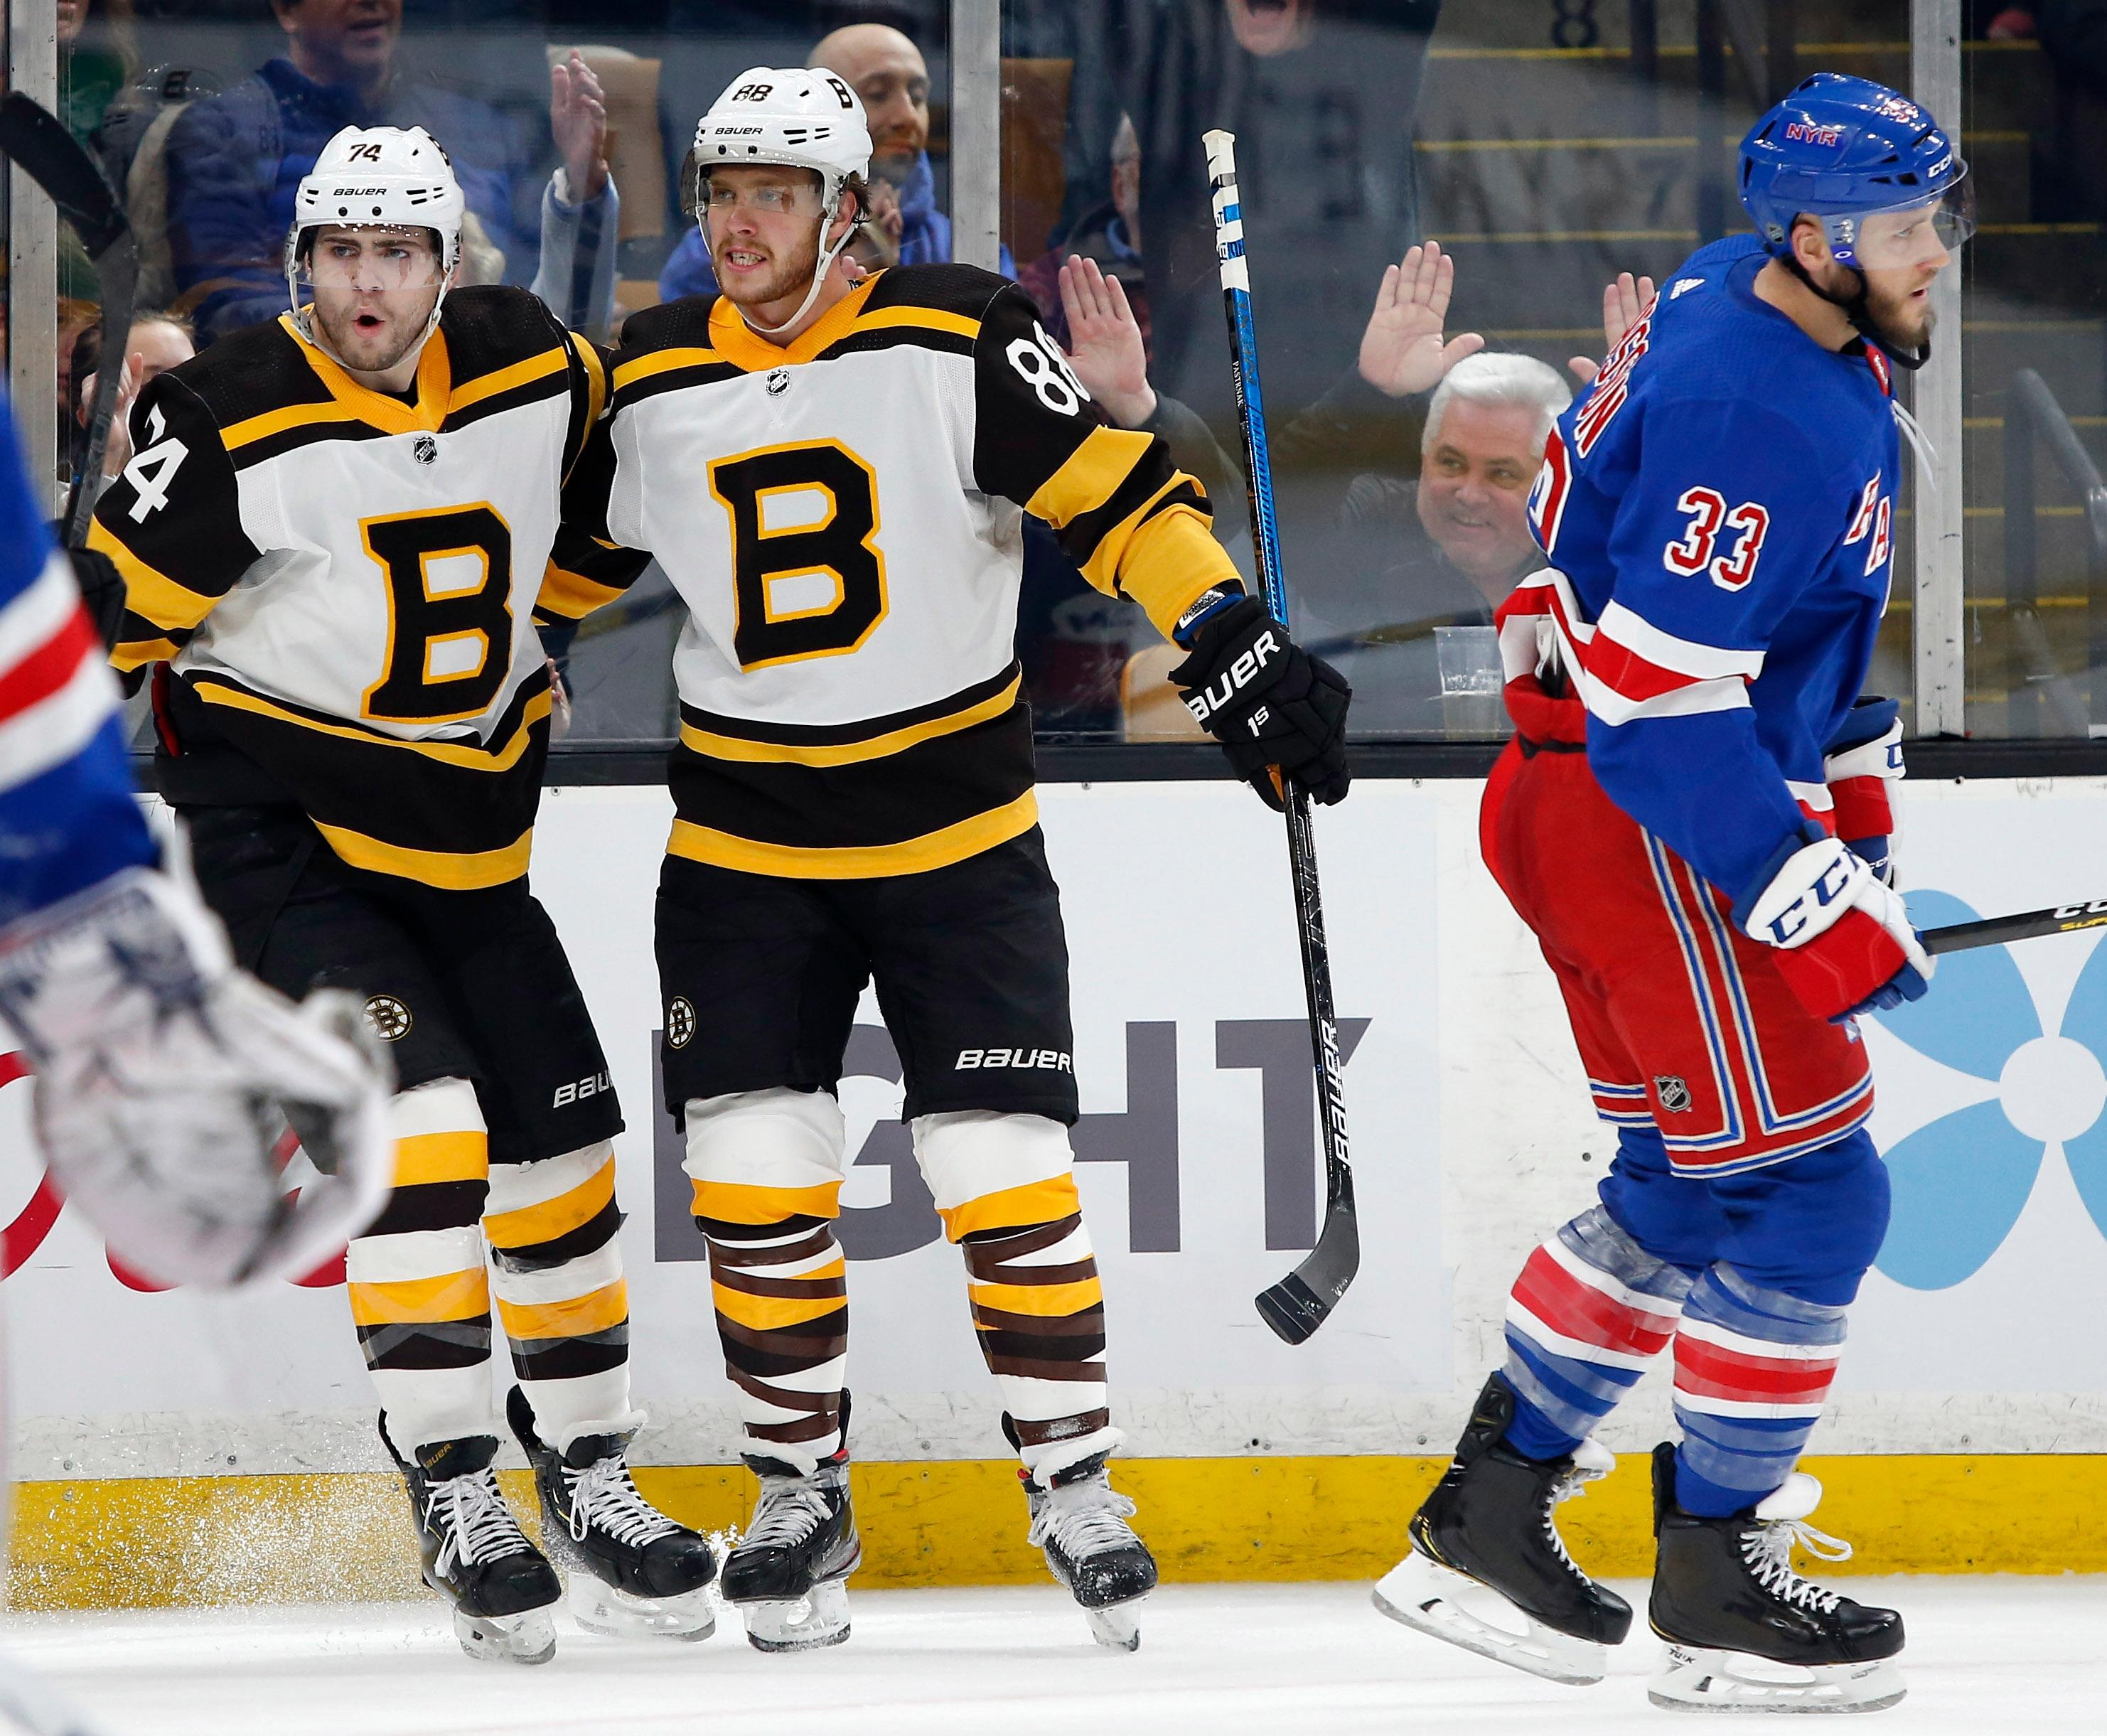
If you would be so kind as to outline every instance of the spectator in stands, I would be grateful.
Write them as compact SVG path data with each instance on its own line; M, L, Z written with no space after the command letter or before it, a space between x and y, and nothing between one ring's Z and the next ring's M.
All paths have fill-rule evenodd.
M194 329L183 317L160 310L149 310L136 314L126 342L125 362L101 465L103 477L113 478L123 471L133 456L128 428L128 412L139 391L156 376L193 358L197 353ZM74 429L71 469L77 473L84 454L96 382L103 351L104 330L99 321L84 328L72 344L70 353L71 411Z
M1141 168L1138 137L1131 120L1122 114L1111 143L1109 198L1079 217L1059 245L1048 250L1019 274L1019 281L1037 304L1051 334L1065 346L1069 342L1064 263L1089 259L1107 281L1118 284L1122 305L1130 310L1146 354L1149 330L1139 213Z
M933 171L927 148L930 122L928 72L922 53L910 38L888 25L856 24L835 30L815 44L806 64L835 72L856 90L865 107L874 147L869 178L874 192L872 219L892 245L874 248L879 256L890 250L895 263L910 264L948 261L953 257L950 219L937 205ZM717 285L699 227L690 230L661 271L658 290L663 300L715 292ZM1004 275L1015 275L1005 248L1000 265Z
M297 187L328 139L344 126L423 126L447 149L467 198L471 219L463 246L475 280L528 283L537 274L533 210L538 189L521 128L487 104L397 67L402 0L271 0L288 50L223 94L193 102L168 132L166 156L168 236L176 285L204 340L277 315L285 304L281 250ZM597 80L576 55L550 70L550 124L561 164L539 193L543 232L604 233L611 249L616 226L614 197L604 159L606 119Z

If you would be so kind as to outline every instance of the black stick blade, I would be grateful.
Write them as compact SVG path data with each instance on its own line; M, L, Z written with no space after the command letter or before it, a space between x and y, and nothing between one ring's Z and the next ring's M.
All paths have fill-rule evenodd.
M0 151L19 164L52 198L92 258L99 258L111 245L130 233L119 200L105 177L57 119L29 97L16 91L0 99Z
M1292 1273L1255 1298L1255 1305L1263 1321L1286 1343L1296 1346L1306 1341L1323 1324L1332 1304L1313 1292L1296 1274Z

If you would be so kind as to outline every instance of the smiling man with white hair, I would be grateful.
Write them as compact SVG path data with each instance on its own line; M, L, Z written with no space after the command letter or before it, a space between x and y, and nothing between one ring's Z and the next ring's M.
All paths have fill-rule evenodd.
M1526 519L1525 504L1552 425L1571 401L1571 391L1557 370L1540 360L1518 354L1477 353L1455 363L1433 394L1422 440L1422 465L1414 501L1419 523L1449 564L1471 582L1489 609L1504 599L1515 582L1543 560Z

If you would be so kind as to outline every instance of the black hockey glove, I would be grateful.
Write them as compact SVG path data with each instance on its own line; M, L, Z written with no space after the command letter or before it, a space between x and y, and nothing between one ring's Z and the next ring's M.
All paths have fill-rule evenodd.
M1192 638L1189 655L1169 674L1193 715L1223 746L1235 771L1277 812L1284 808L1282 779L1301 784L1320 804L1337 802L1346 794L1350 778L1345 743L1345 722L1352 690L1337 670L1296 646L1257 599L1247 597L1215 605L1202 615Z
M119 640L127 594L125 582L114 563L101 551L84 548L65 550L86 606L106 650L114 650Z

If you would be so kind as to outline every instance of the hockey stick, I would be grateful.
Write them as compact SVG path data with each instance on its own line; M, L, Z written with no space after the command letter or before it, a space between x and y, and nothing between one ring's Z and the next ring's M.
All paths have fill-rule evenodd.
M2058 933L2078 932L2107 925L2107 899L1957 924L1925 931L1921 938L1927 953L1939 955Z
M92 159L54 115L20 92L0 98L0 151L43 189L78 235L96 270L104 340L94 389L86 454L67 501L61 541L71 550L83 546L100 482L101 465L125 361L137 290L137 244L115 192Z
M1358 1273L1359 1249L1332 983L1308 792L1290 781L1283 792L1326 1167L1327 1202L1324 1221L1314 1248L1292 1273L1255 1298L1260 1317L1287 1343L1302 1343L1323 1324ZM1285 627L1287 617L1235 166L1233 133L1215 129L1203 137L1211 178L1215 236L1230 341L1233 380L1246 465L1254 549L1268 610Z

